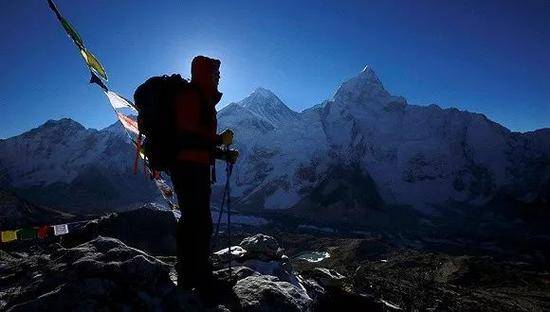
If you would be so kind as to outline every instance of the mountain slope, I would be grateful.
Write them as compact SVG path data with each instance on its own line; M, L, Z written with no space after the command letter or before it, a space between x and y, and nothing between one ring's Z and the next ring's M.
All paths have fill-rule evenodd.
M411 205L426 213L431 213L453 201L476 205L486 204L503 192L512 194L514 198L528 202L548 201L550 175L549 130L545 129L529 133L515 133L479 114L453 109L441 109L438 105L423 106L409 105L404 98L389 94L371 68L366 67L360 74L342 84L332 99L296 114L297 118L281 119L269 129L252 137L247 135L252 129L242 122L254 114L248 109L253 107L255 111L268 111L272 104L258 99L258 95L250 96L244 105L234 104L233 109L243 110L243 114L233 114L229 120L223 109L218 116L220 128L229 127L235 128L237 145L243 152L236 169L235 188L241 209L278 209L291 208L307 197L310 204L317 203L318 208L310 207L313 211L327 209L321 198L316 200L311 197L319 192L319 188L326 188L326 180L336 168L358 168L364 176L371 178L387 210L393 205ZM270 121L256 113L255 121ZM362 215L374 208L364 204Z
M550 128L526 133L515 133L479 114L450 108L443 109L436 105L423 106L411 105L402 97L391 95L371 68L366 67L362 72L342 84L331 99L300 112L294 112L269 90L259 88L242 101L230 104L218 112L218 129L232 128L236 135L236 146L242 154L234 170L232 193L240 209L257 212L292 208L301 215L324 211L329 215L352 217L342 209L353 209L358 219L365 219L374 211L388 211L407 204L429 215L457 203L481 206L503 196L534 205L550 201ZM158 196L152 184L141 175L133 176L132 169L135 153L117 123L100 131L86 128L69 119L50 121L37 128L15 137L0 141L0 161L1 183L9 182L22 196L53 207L74 207L85 212L120 209L146 201L150 201ZM342 192L342 198L328 200L334 189L352 189ZM359 202L353 201L364 187L370 195Z
M57 121L51 120L37 128L0 142L0 164L8 174L11 187L20 195L37 203L70 211L87 213L108 210L123 209L130 205L137 204L155 197L156 193L153 185L141 174L135 176L133 172L134 150L120 130L116 131L117 124L101 131L85 128L73 120L65 118Z
M0 228L5 229L17 229L21 227L39 226L54 223L58 223L67 222L75 216L45 207L38 206L34 205L10 192L5 190L0 190Z

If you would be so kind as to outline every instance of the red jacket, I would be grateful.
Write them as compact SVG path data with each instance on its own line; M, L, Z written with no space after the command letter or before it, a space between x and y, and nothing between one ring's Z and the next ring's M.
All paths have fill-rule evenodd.
M191 88L187 88L175 97L175 114L177 135L184 143L185 147L178 153L177 160L184 162L192 162L202 164L209 165L214 163L214 154L217 138L216 132L217 128L217 123L215 106L219 101L221 97L221 92L212 96L204 96L197 86L193 85Z

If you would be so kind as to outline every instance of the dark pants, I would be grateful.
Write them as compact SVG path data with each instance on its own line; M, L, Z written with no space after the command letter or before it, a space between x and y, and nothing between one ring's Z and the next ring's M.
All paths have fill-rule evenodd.
M182 216L177 225L177 258L178 262L176 266L178 274L178 285L185 288L202 287L207 283L212 274L212 269L209 257L212 232L213 229L210 208L210 194L211 190L210 179L210 167L207 165L203 165L191 163L185 163L177 166L170 171L172 181L176 192L178 196L178 201Z

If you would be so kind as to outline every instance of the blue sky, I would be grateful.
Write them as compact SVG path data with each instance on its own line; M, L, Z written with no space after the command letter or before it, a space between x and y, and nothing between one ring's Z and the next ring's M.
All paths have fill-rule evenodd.
M149 76L177 72L188 76L190 59L199 53L222 59L222 106L245 97L259 85L272 90L293 110L302 110L330 97L341 82L357 74L367 64L373 67L388 90L393 94L405 96L410 103L423 105L432 103L481 113L513 130L526 131L550 126L550 1L214 1L157 1L57 0L58 8L80 33L89 49L102 61L110 76L110 88L130 98L135 88ZM3 1L0 13L0 138L13 136L51 119L70 117L89 127L102 128L115 120L104 95L94 86L88 85L88 74L72 42L68 39L44 0Z

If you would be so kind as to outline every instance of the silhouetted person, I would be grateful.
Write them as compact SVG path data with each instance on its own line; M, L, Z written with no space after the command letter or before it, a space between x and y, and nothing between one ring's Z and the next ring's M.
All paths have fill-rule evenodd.
M178 285L185 289L198 288L200 292L210 283L212 274L211 264L209 259L212 230L212 221L210 209L210 198L216 152L216 146L223 144L228 145L232 143L233 135L232 130L225 130L222 134L216 135L217 123L215 105L220 101L222 94L218 90L220 61L202 56L196 56L192 62L192 70L191 86L176 94L174 98L175 110L174 116L179 147L174 164L169 170L174 187L178 197L179 206L182 212L182 216L177 226L177 259ZM227 158L232 162L236 161L238 153L234 152Z
M134 99L138 112L138 125L140 133L137 143L137 149L144 155L153 178L157 171L168 171L173 182L182 216L177 225L177 258L178 286L187 289L197 288L205 294L212 275L209 257L212 226L210 207L211 182L215 178L214 171L215 158L219 158L234 163L238 156L238 151L227 148L233 141L233 131L226 130L220 134L216 134L217 125L215 105L220 101L222 95L218 90L220 61L202 56L198 56L193 59L191 68L192 76L190 83L177 74L159 76L150 78L137 88L134 94Z

